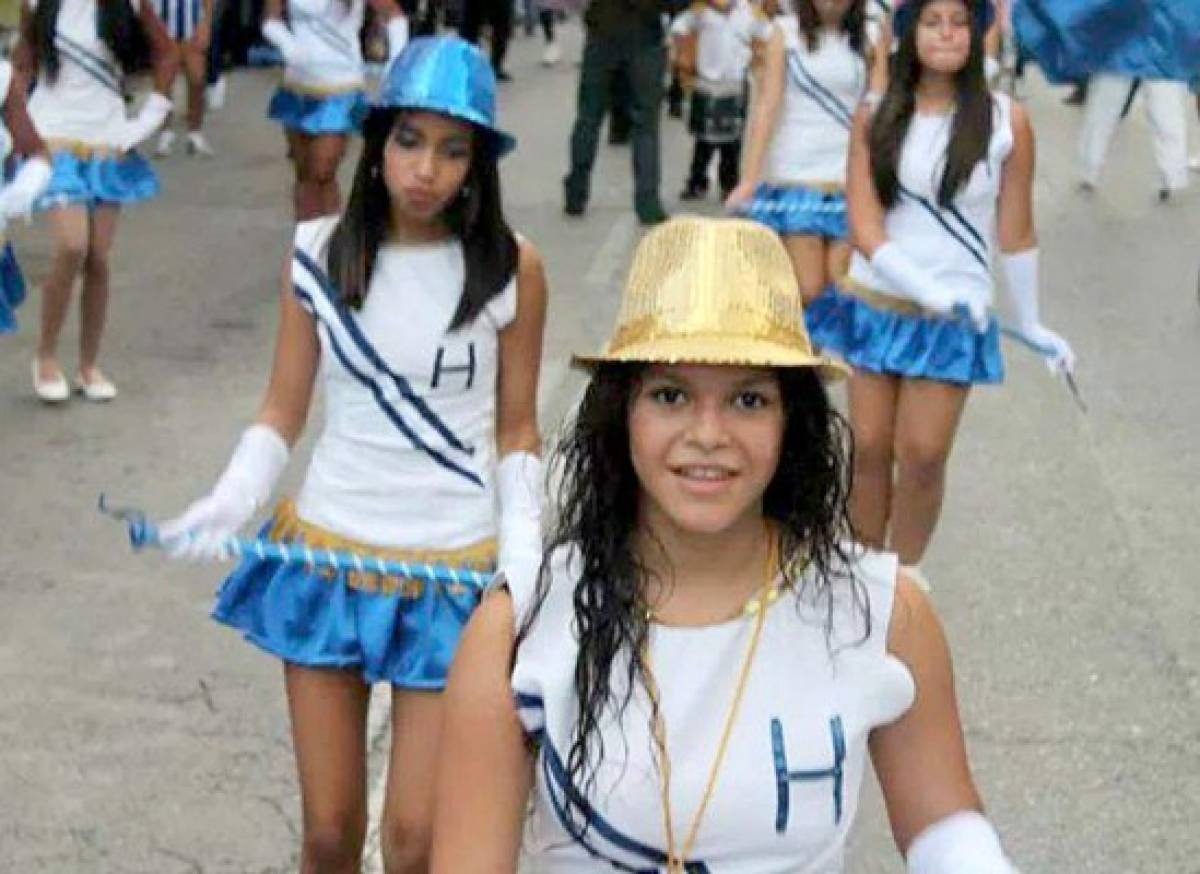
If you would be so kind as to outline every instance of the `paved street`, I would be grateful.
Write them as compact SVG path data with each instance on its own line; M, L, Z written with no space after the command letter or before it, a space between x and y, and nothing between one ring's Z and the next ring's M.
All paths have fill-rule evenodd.
M19 314L23 330L0 345L0 873L262 874L297 870L298 807L280 667L206 618L222 570L130 554L122 530L93 511L100 491L163 518L207 490L260 399L271 359L280 263L290 232L289 175L281 135L263 116L274 74L236 73L228 107L211 119L214 162L175 157L159 163L166 195L128 214L115 250L113 308L104 364L123 392L111 406L41 407L28 386L38 310L37 292ZM953 465L945 515L926 566L955 651L961 702L978 783L1012 854L1026 874L1196 874L1200 871L1200 531L1200 309L1197 298L1200 190L1160 207L1144 117L1136 111L1121 134L1102 190L1088 198L1073 189L1075 111L1035 82L1028 102L1039 134L1038 214L1045 272L1044 320L1070 337L1078 353L1086 416L1029 354L1008 346L1009 381L972 398ZM542 398L544 428L553 434L581 385L566 366L570 351L599 344L612 323L622 274L639 231L631 214L628 150L603 147L592 207L585 220L564 220L560 200L576 73L572 64L541 70L537 40L514 45L513 82L502 91L502 120L522 141L504 167L507 207L516 227L540 246L548 266L552 298ZM872 784L856 838L852 874L903 871ZM673 208L690 146L679 122L664 121L665 195ZM43 225L11 230L31 284L44 274L50 252ZM321 418L319 408L286 482L294 488ZM75 366L74 320L64 334L63 365ZM579 31L571 25L566 57L578 56Z

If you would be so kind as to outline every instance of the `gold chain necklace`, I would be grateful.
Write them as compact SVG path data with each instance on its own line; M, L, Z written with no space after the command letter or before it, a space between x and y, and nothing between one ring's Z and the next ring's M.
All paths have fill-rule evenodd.
M642 654L641 659L653 712L652 733L662 772L661 801L667 844L667 874L684 874L686 862L695 846L703 819L715 790L760 641L770 603L774 574L776 544L773 536L768 544L765 581L756 604L747 605L745 612L749 612L753 606L755 622L750 642L740 670L737 683L703 795L681 848L677 846L670 800L670 790L672 770L658 685L650 661L648 647Z

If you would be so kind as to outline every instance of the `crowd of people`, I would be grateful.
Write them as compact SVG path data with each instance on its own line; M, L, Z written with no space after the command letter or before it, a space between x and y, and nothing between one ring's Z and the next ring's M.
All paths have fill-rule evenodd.
M417 35L396 0L266 0L262 34L283 59L282 83L269 104L294 169L294 236L281 291L275 358L261 405L213 486L158 532L171 556L215 561L241 554L238 536L273 499L320 387L327 412L298 496L275 505L259 540L488 575L484 591L441 577L246 555L220 588L213 616L283 662L303 812L302 871L359 871L367 825L367 711L372 683L391 686L393 731L381 837L388 872L515 872L522 856L539 872L840 872L868 759L881 783L897 845L911 874L1014 874L970 774L948 650L921 564L936 530L956 431L973 387L1003 381L1002 330L1039 352L1056 376L1074 372L1073 349L1040 319L1040 260L1033 199L1035 131L1022 104L994 88L1008 17L989 0L798 0L775 7L744 0L704 0L669 10L658 0L591 0L564 193L566 214L585 214L603 117L621 117L632 148L635 212L647 227L629 270L617 323L604 351L575 357L589 384L560 447L555 501L548 502L536 405L550 282L535 242L514 233L502 208L500 162L518 145L496 114L513 7L467 1L460 36ZM174 148L172 85L181 68L188 79L187 149L210 157L202 126L212 0L28 0L12 65L0 64L7 151L23 158L0 197L5 217L45 212L55 241L32 380L42 401L113 400L118 390L97 366L109 295L109 259L122 207L156 195L158 177L135 147L157 136L157 154ZM659 127L669 70L684 94L694 147L681 201L706 198L713 169L728 218L668 217L660 198ZM58 362L58 339L77 278L81 285L80 361L72 387ZM360 37L369 16L388 47L381 84L368 96ZM123 85L139 51L149 54L154 89L130 116ZM25 293L19 269L6 249L0 329ZM557 6L541 6L546 63L558 62ZM353 138L362 138L350 188L343 198L336 174ZM1114 125L1095 108L1084 139L1092 156ZM1016 321L1002 326L995 313L998 268ZM1111 108L1116 87L1095 76L1088 103ZM1186 185L1172 138L1170 192ZM845 383L849 414L844 421L830 398ZM492 31L489 57L474 45L484 24Z

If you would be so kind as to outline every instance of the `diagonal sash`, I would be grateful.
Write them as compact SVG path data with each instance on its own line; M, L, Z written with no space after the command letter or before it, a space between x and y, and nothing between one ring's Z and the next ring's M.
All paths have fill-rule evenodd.
M804 66L795 50L789 50L788 55L788 66L793 80L799 89L808 96L840 125L848 130L851 126L854 112L819 82Z
M100 84L122 98L124 97L120 84L120 76L115 66L104 58L95 54L77 42L57 32L55 38L55 45L61 55L72 62Z
M304 252L296 250L293 265L300 267L293 279L294 292L306 310L314 316L334 355L350 375L368 390L385 416L416 448L425 453L438 465L480 487L485 487L482 478L471 463L473 448L466 445L443 419L413 389L407 379L390 368L364 334L348 307L341 302L324 271Z

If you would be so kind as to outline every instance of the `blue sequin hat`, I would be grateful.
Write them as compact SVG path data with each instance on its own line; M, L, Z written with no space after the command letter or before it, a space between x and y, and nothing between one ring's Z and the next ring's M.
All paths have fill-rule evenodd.
M490 63L474 45L455 36L414 38L388 68L371 103L372 110L407 109L431 111L469 122L482 130L492 145L493 153L498 159L516 147L516 139L496 127L496 79Z
M926 4L921 0L903 0L896 6L893 18L893 30L897 37L903 37L913 26L920 8ZM995 19L995 5L994 0L965 0L966 5L971 12L980 31L985 34L990 28Z

